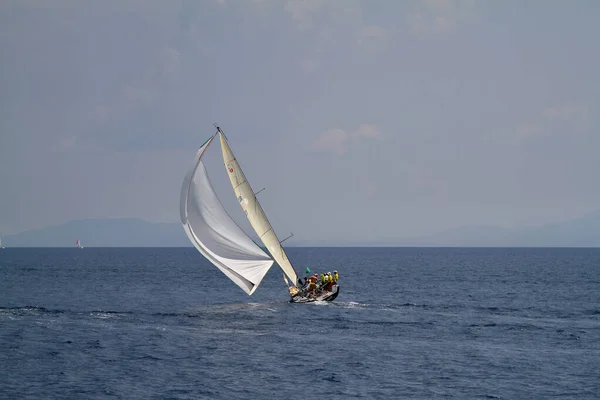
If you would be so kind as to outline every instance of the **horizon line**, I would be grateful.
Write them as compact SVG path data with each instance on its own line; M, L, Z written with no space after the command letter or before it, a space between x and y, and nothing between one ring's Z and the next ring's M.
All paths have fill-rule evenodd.
M433 248L440 249L515 249L547 249L551 248L574 249L600 249L600 245L596 246L582 245L540 245L536 246L524 245L502 246L504 245L370 245L362 244L360 245L308 245L286 246L288 248L394 248L417 249L429 249ZM92 246L88 245L81 248L70 246L17 246L5 247L1 250L14 249L71 249L80 250L88 248L99 249L99 248L110 249L150 248L165 249L195 249L195 246Z

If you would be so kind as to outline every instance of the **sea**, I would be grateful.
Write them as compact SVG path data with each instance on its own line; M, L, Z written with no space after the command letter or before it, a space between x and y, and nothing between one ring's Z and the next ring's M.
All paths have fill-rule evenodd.
M0 250L0 399L485 399L600 399L600 249L578 248L288 248L288 255L303 278L307 266L314 273L339 271L340 294L333 303L290 304L281 271L275 264L252 296L247 295L193 248L9 248Z

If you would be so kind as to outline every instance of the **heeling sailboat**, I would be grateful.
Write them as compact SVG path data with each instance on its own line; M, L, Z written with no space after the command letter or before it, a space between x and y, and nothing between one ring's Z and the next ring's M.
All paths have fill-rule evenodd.
M202 254L250 296L255 291L275 260L280 267L292 302L302 302L320 300L332 301L340 291L336 285L335 292L328 292L316 297L308 297L302 294L296 285L297 274L253 191L221 129L217 126L217 132L204 143L197 152L194 162L183 181L180 202L180 218L187 236L197 249ZM202 160L206 151L217 135L219 135L224 164L235 194L251 225L271 255L264 252L233 220L224 209L212 187Z
M82 249L84 247L81 244L80 240L78 238L76 241L76 248L78 248Z

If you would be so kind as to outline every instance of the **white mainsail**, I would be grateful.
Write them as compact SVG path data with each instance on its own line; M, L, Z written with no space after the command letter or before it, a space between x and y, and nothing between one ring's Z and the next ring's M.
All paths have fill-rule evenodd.
M181 222L188 237L198 251L202 254L249 295L254 292L273 263L273 259L249 238L245 233L231 218L227 213L220 202L211 184L202 160L203 155L215 136L214 135L199 148L193 164L183 181L180 202L180 214Z
M218 129L221 144L224 163L233 188L237 198L249 221L255 231L272 256L282 269L287 277L291 280L293 286L296 285L297 277L296 273L287 256L281 244L246 178L227 141L220 129Z

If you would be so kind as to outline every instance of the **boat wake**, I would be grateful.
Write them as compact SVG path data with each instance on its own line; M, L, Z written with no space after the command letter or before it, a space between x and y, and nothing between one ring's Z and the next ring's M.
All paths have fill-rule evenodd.
M107 320L113 319L140 318L197 318L209 316L214 317L221 316L225 318L231 315L242 314L258 316L268 314L286 312L292 304L286 301L279 302L257 303L256 302L228 304L220 304L187 308L180 311L170 312L146 312L139 310L134 311L128 310L76 310L47 308L43 306L36 306L28 305L20 307L0 307L0 316L19 317L42 316L66 316ZM332 307L332 309L387 311L393 312L413 307L425 307L410 303L400 304L402 305L365 303L352 301L346 302L315 301L308 303L317 307Z

